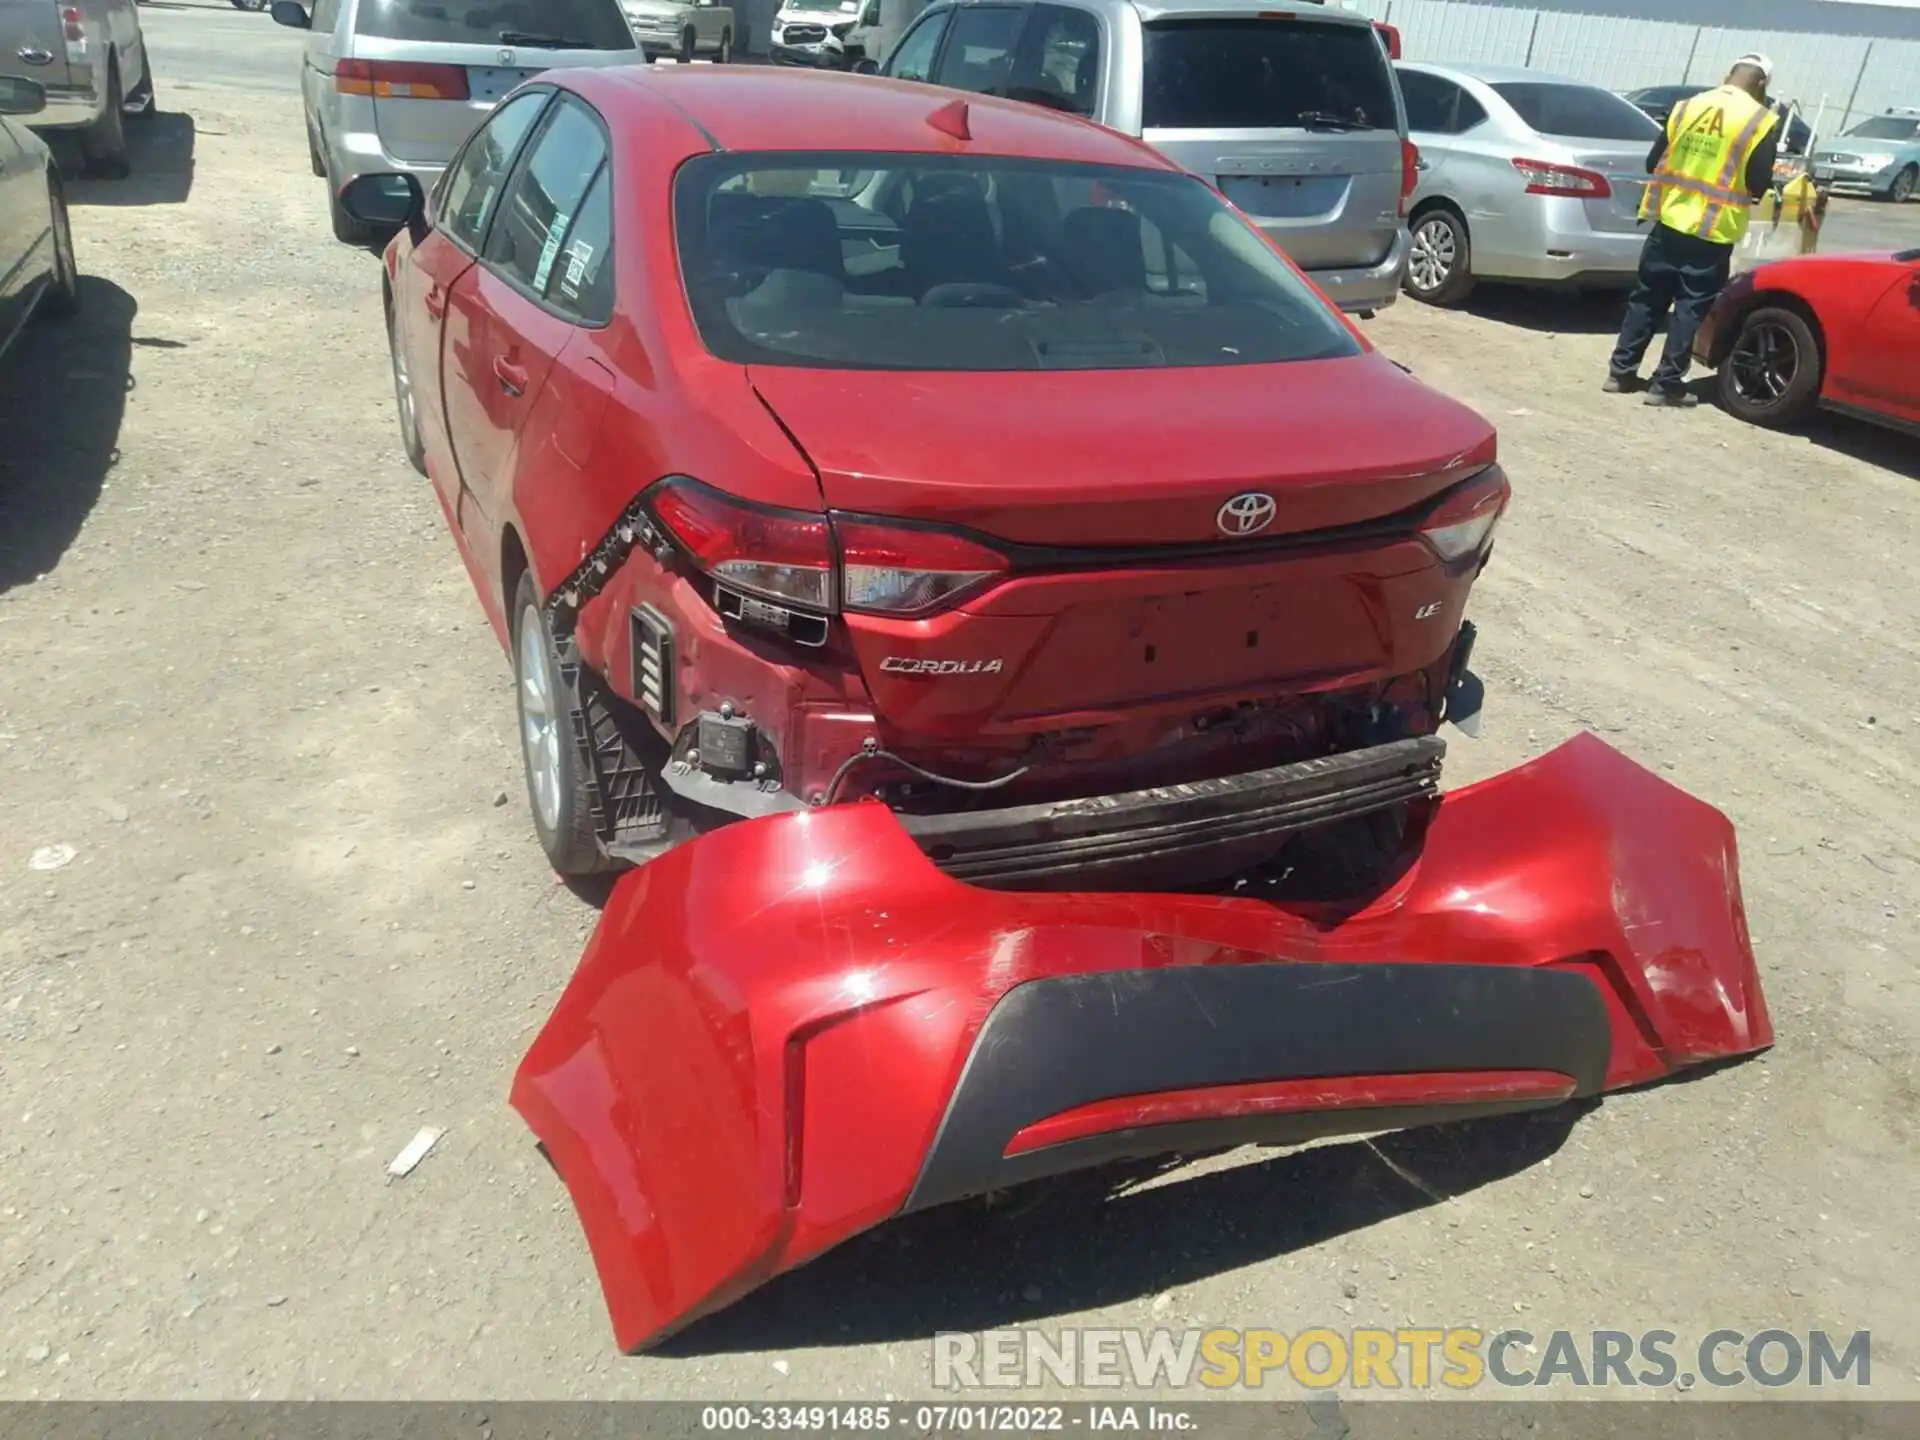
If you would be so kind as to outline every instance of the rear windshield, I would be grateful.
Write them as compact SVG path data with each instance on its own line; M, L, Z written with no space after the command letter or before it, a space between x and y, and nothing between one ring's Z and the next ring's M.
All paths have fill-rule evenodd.
M358 35L399 41L560 49L626 50L634 48L633 36L616 0L361 0L354 25Z
M1518 113L1524 123L1542 135L1580 139L1651 142L1661 132L1659 124L1626 100L1598 87L1544 82L1499 82L1490 87Z
M1846 133L1854 137L1895 141L1905 141L1913 138L1920 129L1920 119L1891 116L1879 116L1867 120Z
M1342 128L1398 129L1394 91L1384 49L1369 25L1305 23L1290 17L1282 19L1219 19L1158 21L1144 25L1143 127L1153 129L1255 129L1317 125Z
M708 349L729 362L833 369L948 371L1088 370L1243 365L1354 355L1360 347L1337 316L1252 228L1201 182L1183 174L997 158L781 153L704 155L681 166L674 202L680 263L697 326Z

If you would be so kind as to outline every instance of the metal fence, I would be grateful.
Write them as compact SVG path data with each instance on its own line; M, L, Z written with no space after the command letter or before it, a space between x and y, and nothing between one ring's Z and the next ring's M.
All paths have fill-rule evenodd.
M1437 0L1355 0L1349 7L1400 29L1407 59L1525 66L1623 90L1659 84L1716 84L1737 55L1757 49L1775 61L1774 95L1799 102L1807 119L1825 135L1893 106L1920 106L1920 41L1822 33L1755 30Z

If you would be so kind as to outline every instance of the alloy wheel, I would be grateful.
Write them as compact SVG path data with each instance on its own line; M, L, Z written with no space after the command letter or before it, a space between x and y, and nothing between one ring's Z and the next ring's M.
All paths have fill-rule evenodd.
M1769 321L1752 324L1742 332L1727 361L1734 391L1742 403L1757 411L1765 411L1781 403L1799 374L1801 358L1794 336L1782 325Z
M562 787L561 758L561 728L565 718L557 701L557 684L548 660L548 646L538 607L529 605L522 610L517 644L520 712L525 763L537 813L543 828L551 832L559 826Z
M1441 288L1451 275L1458 258L1457 240L1452 225L1442 218L1436 217L1424 222L1414 231L1408 265L1409 275L1416 289L1425 293L1431 293Z

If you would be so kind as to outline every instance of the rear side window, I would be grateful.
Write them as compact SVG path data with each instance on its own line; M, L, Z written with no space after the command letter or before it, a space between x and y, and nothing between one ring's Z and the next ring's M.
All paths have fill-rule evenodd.
M1369 25L1303 22L1290 16L1284 19L1208 19L1159 21L1146 24L1141 123L1148 129L1259 129L1322 125L1358 129L1396 129L1399 122L1385 50Z
M340 0L315 0L310 17L310 31L323 34L331 34L337 23Z
M613 277L611 221L611 172L603 164L562 241L543 295L557 310L591 325L605 324L611 317L613 306Z
M950 38L941 56L936 84L986 95L1003 97L1007 96L1014 51L1027 12L1015 7L978 7L958 10L952 25Z
M1014 60L1009 97L1088 117L1094 115L1101 57L1098 20L1088 11L1063 6L1041 5L1035 7Z
M545 296L552 282L570 229L607 158L607 142L599 124L584 106L568 98L557 105L540 135L536 138L490 233L484 259L534 293Z
M1567 138L1651 143L1660 132L1660 125L1628 101L1598 87L1540 82L1502 82L1491 86L1515 111L1526 125L1542 135Z
M537 90L522 94L496 109L465 146L455 166L447 172L436 208L437 223L468 250L477 252L519 147L552 94Z
M1485 120L1488 116L1481 104L1457 84L1441 77L1418 71L1400 70L1398 76L1409 129L1418 132L1447 135L1461 134Z
M632 50L633 36L616 0L362 0L354 23L357 35L408 42L497 46L504 45L559 49Z

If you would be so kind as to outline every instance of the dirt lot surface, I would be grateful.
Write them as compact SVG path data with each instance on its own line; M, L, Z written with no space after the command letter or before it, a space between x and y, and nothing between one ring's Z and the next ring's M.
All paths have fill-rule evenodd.
M292 94L185 87L169 78L134 180L76 188L85 314L32 337L0 379L0 1397L820 1397L924 1393L931 1333L1001 1324L1476 1325L1873 1332L1873 1393L1920 1397L1915 919L1920 907L1920 603L1909 580L1920 535L1920 444L1832 420L1791 438L1744 428L1712 409L1658 414L1597 391L1614 308L1494 292L1457 315L1398 305L1370 326L1386 349L1498 422L1518 497L1474 606L1490 703L1483 739L1453 741L1454 783L1508 768L1585 727L1728 811L1741 829L1750 917L1780 1037L1764 1060L1572 1114L1261 1157L1109 1201L1059 1195L1018 1213L944 1212L885 1229L758 1294L653 1358L618 1357L569 1202L504 1101L511 1069L567 977L595 915L545 871L527 819L506 670L426 485L407 468L395 437L374 258L331 242ZM410 1178L389 1183L385 1165L424 1124L448 1135ZM32 854L70 844L72 863L41 873ZM1920 243L1920 206L1895 219Z

